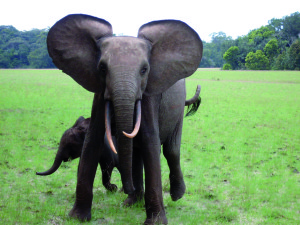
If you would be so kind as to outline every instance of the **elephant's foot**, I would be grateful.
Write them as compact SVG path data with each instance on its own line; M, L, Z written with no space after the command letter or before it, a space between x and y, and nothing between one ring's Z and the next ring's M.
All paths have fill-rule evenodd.
M165 215L164 213L164 215L160 215L154 216L151 218L147 218L145 222L143 223L146 225L162 224L168 224L168 221Z
M111 192L116 192L118 188L117 189L117 185L109 183L108 183L104 185L107 190Z
M91 219L91 208L86 208L77 206L77 204L75 203L72 209L69 213L69 216L75 218L79 219L81 221L90 221Z
M170 175L170 194L173 201L176 201L180 199L184 195L186 188L185 183L182 176L179 180L177 177Z
M144 198L144 192L142 191L138 191L131 195L128 195L128 196L124 202L123 201L123 205L127 207L131 206L140 201Z

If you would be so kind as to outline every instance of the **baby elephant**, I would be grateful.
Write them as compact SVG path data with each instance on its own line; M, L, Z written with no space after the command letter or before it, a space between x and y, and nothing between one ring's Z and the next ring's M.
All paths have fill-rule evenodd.
M82 149L86 133L88 129L90 122L90 118L84 119L86 118L80 116L72 127L65 131L60 141L59 148L55 158L55 160L51 168L45 172L38 172L35 174L44 176L46 175L50 175L56 171L60 166L63 160L65 162L69 160L72 160L81 156ZM104 142L104 149L100 157L99 162L101 168L102 174L102 183L106 189L113 192L117 190L117 186L110 183L111 176L114 166L119 170L119 164L118 155L114 153L111 149L105 133ZM200 105L201 101L200 95L201 87L202 86L198 85L195 94L192 98L185 101L185 106L188 106L188 111L186 115L187 116L193 115L197 110ZM114 143L114 146L116 146L116 139L113 135L112 139Z
M55 158L54 162L51 168L44 172L38 172L35 174L45 176L50 175L56 171L61 165L62 161L66 162L66 161L75 159L81 156L82 149L86 133L88 129L90 122L90 118L84 119L86 118L80 116L72 127L65 131L61 138L58 151ZM105 134L104 141L104 149L100 158L99 162L102 172L102 182L105 188L110 191L116 191L118 187L114 184L110 184L110 180L113 168L116 167L118 170L118 156L111 150ZM112 138L116 147L116 142L115 137Z

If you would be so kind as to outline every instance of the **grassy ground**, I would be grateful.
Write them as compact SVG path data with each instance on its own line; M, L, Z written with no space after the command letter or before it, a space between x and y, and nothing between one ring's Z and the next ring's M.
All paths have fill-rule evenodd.
M181 200L172 203L169 193L168 168L162 156L162 178L165 204L169 224L300 224L300 105L299 101L300 91L300 72L248 71L223 71L207 69L201 69L186 81L188 97L193 96L197 83L202 85L202 103L198 114L185 119L182 140L182 166L188 191ZM77 220L68 218L68 212L72 207L75 199L76 177L78 159L64 163L56 173L47 177L36 176L35 171L43 171L51 165L57 149L59 140L64 130L71 126L79 116L89 117L92 101L92 94L84 90L71 79L57 70L0 70L0 180L1 184L0 195L0 224L79 224ZM145 211L142 203L131 208L123 208L122 201L127 197L122 193L107 193L101 183L101 174L98 170L94 185L94 197L92 211L92 221L88 224L141 224L145 218ZM114 170L112 181L121 187L120 175Z

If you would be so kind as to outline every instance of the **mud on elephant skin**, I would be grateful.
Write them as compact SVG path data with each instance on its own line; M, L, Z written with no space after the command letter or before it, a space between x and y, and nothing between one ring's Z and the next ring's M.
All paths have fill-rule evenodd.
M65 131L60 140L59 147L53 164L51 168L44 172L36 172L37 175L45 176L50 175L57 171L60 166L62 162L64 162L75 159L81 156L83 146L85 137L90 123L90 118L85 118L81 116L77 120L74 125ZM99 159L99 163L101 168L102 174L102 183L105 188L109 191L116 191L118 187L114 184L111 184L110 179L111 181L111 175L114 167L118 168L118 158L116 154L112 152L106 137L105 135L104 140L104 148L100 158ZM116 144L115 137L112 137L115 144Z
M105 20L83 14L67 15L55 24L49 31L47 39L48 52L55 65L87 90L95 93L92 109L90 125L87 131L80 160L78 171L75 203L69 215L84 220L90 220L93 195L93 185L99 157L103 150L104 140L105 131L112 150L115 148L111 136L115 136L117 140L120 173L124 191L130 198L143 190L143 165L145 173L145 201L146 217L145 224L168 223L163 202L160 165L161 144L163 147L163 153L168 163L170 171L170 193L173 200L177 200L182 197L185 191L185 185L180 165L180 149L183 118L186 94L184 78L192 75L198 67L202 57L203 47L201 39L193 29L183 22L176 20L169 20L153 21L142 26L138 32L138 37L117 37L113 36L112 26Z
M85 119L82 115L76 120L75 124L64 132L60 140L59 147L54 160L53 164L50 169L44 172L37 172L36 174L41 176L45 176L50 175L57 171L60 166L62 162L66 162L77 158L81 156L83 146L85 137L90 123L90 118ZM118 187L114 184L110 184L112 172L115 167L119 170L118 166L119 164L118 155L113 152L110 147L107 138L105 134L104 141L104 148L99 160L99 164L102 172L102 183L105 188L109 191L116 191ZM185 101L185 106L188 106L188 110L186 116L193 115L198 109L201 102L201 98L199 97L201 89L201 85L198 85L195 94L192 98ZM116 137L112 136L113 142L116 147Z

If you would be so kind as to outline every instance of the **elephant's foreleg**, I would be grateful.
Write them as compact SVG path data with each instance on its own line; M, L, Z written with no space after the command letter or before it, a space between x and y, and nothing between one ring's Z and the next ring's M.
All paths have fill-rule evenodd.
M103 138L98 137L104 137L104 112L100 108L104 108L104 104L103 97L99 95L95 94L94 99L92 111L92 115L90 125L86 135L78 170L77 182L76 193L76 200L72 210L70 211L69 215L77 218L83 221L91 219L91 210L93 195L93 185L99 157L101 151L103 147Z
M135 190L135 192L138 198L139 198L143 197L144 193L143 176L143 161L140 149L135 147L134 146L133 153L133 179Z
M170 194L173 201L177 201L179 199L184 195L186 187L184 181L182 172L180 164L180 150L181 140L183 116L177 124L171 136L167 138L166 142L163 145L163 153L165 157L167 160L170 171L170 176L169 174L170 182Z
M145 203L147 218L144 224L155 224L153 223L167 224L168 223L165 212L163 201L162 192L161 169L160 157L161 147L160 139L159 134L159 122L158 118L159 114L159 110L160 96L156 96L150 97L143 96L143 100L145 104L142 107L142 116L141 129L139 135L141 142L141 148L145 172Z

